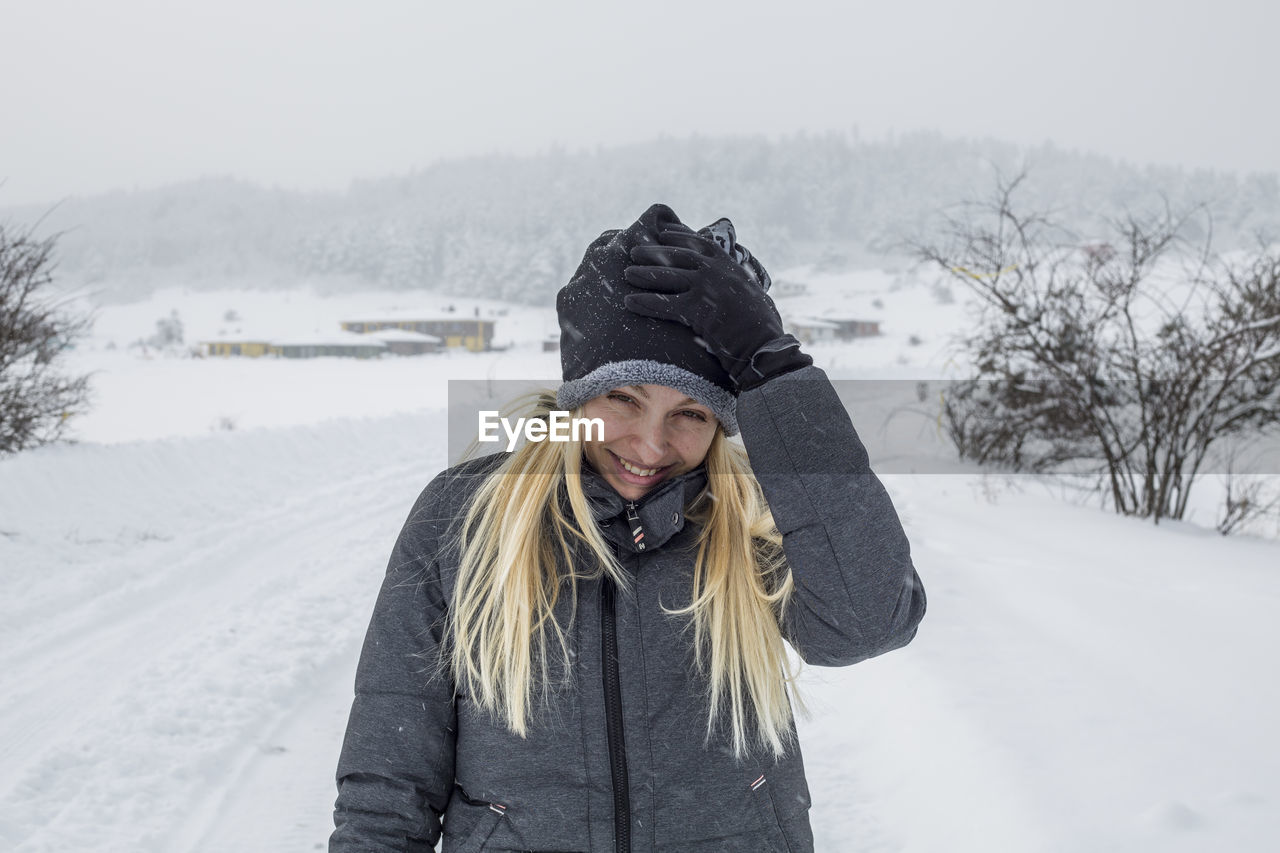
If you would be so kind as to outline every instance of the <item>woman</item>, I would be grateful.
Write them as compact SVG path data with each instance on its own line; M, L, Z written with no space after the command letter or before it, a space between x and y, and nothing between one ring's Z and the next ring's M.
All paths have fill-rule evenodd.
M421 494L396 544L364 647L342 756L331 851L430 851L443 832L445 851L812 851L809 798L786 687L789 676L784 640L811 665L848 665L909 643L925 610L925 595L897 515L830 383L783 327L769 297L766 271L736 240L728 219L695 233L657 204L628 229L603 233L557 299L565 383L538 406L603 420L604 437L582 442L530 442L517 451L466 462L439 475ZM745 451L725 439L741 431Z

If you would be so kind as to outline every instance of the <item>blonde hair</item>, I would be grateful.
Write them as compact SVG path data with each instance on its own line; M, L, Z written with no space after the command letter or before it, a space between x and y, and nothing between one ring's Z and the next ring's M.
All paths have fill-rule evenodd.
M545 704L551 685L551 656L558 649L565 682L570 678L569 628L553 616L565 580L576 605L577 582L606 574L624 590L629 582L596 524L582 486L582 442L529 442L510 454L478 488L457 531L460 561L455 593L446 625L448 661L457 687L516 734L525 737L536 692ZM687 517L701 524L690 605L665 612L691 617L696 664L709 681L707 738L726 714L736 756L759 746L780 757L795 738L787 687L796 677L778 625L794 586L782 552L781 539L743 449L729 442L718 429L706 455L707 486L691 505ZM546 418L556 405L553 391L534 396L529 417ZM589 572L573 556L578 545L585 547Z

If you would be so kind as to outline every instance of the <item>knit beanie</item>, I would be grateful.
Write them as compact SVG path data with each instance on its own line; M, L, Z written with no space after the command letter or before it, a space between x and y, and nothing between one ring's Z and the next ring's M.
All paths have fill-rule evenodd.
M632 264L628 253L636 245L655 242L659 229L682 225L674 212L667 205L654 204L628 229L604 231L588 248L578 270L556 298L561 337L562 384L557 393L557 406L570 411L588 400L619 387L635 384L655 384L674 388L711 409L729 436L738 433L735 386L719 361L684 324L640 316L625 308L626 295L647 292L626 282L623 271ZM698 233L711 238L767 290L770 281L766 271L737 241L731 221L722 219Z

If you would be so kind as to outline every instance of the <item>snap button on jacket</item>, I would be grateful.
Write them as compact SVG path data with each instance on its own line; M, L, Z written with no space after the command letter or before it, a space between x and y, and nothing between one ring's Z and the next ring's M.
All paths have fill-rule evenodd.
M393 550L361 656L354 700L337 774L339 792L330 851L428 851L443 837L443 851L578 851L802 853L814 849L808 814L811 800L799 747L777 761L768 752L735 759L727 732L715 731L707 743L706 681L696 668L688 617L667 613L690 603L698 526L683 513L707 483L701 468L663 483L634 506L645 535L640 549L627 522L628 505L597 475L584 471L583 484L597 522L628 576L631 589L619 590L608 578L578 583L577 602L562 594L555 616L572 630L568 682L535 707L527 738L520 738L455 691L450 679L432 676L457 572L457 555L447 535L478 486L502 458L486 457L451 468L429 483L414 506ZM737 402L741 436L781 534L796 588L779 627L805 662L829 667L852 664L909 643L927 605L900 521L836 393L819 367L805 367L742 394ZM557 661L552 678L566 674Z

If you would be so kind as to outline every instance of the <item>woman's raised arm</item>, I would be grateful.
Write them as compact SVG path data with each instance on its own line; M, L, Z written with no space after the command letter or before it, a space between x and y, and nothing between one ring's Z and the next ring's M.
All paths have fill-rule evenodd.
M867 453L831 383L820 368L809 366L776 377L739 395L737 415L744 445L783 539L783 548L794 577L794 592L782 623L784 635L807 663L831 666L849 665L907 644L914 636L927 606L924 588L911 560L909 544L888 493L871 469Z

